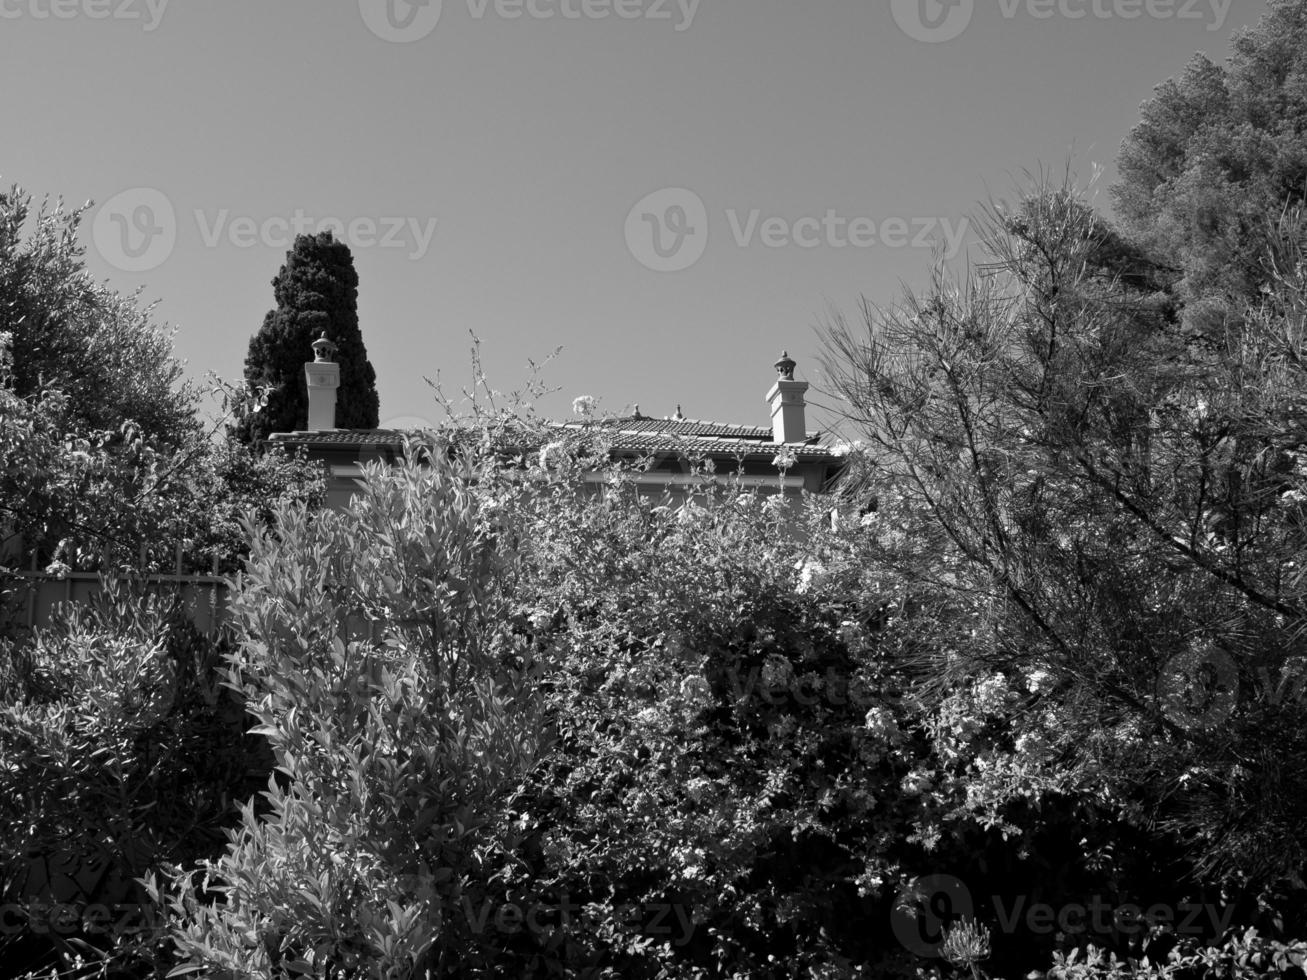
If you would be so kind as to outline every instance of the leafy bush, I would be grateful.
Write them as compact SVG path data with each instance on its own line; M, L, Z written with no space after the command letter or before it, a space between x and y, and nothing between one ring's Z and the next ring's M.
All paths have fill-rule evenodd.
M0 942L0 956L7 964L68 962L79 955L90 971L113 962L119 970L155 959L160 916L135 879L167 862L192 862L218 852L235 806L256 791L272 768L263 741L247 736L243 704L217 683L223 650L218 638L199 635L175 599L117 590L105 593L92 606L75 606L27 643L5 640L0 646L0 829L5 843L0 869L7 930Z
M476 470L470 461L450 462L439 445L427 452L428 465L371 473L367 490L349 512L313 514L298 506L278 512L275 533L251 527L252 551L233 610L239 622L239 650L232 655L229 682L242 696L272 748L279 771L266 792L266 813L247 803L226 852L198 873L179 873L167 901L179 923L173 934L182 962L210 976L314 975L392 977L473 968L478 957L461 904L478 893L502 806L545 745L530 668L504 669L500 659L515 646L506 624L504 586L514 553L502 526L471 489Z

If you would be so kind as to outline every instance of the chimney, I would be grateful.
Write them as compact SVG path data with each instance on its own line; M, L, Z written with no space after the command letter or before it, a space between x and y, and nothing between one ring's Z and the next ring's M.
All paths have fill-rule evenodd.
M809 383L793 379L796 362L785 351L775 365L779 378L766 396L771 409L774 442L778 444L803 443L807 441L805 422L805 393L809 387Z
M314 361L305 363L308 402L306 431L316 431L336 429L337 390L340 383L340 366L332 360L336 352L336 346L329 341L324 330L321 337L312 344L315 357Z

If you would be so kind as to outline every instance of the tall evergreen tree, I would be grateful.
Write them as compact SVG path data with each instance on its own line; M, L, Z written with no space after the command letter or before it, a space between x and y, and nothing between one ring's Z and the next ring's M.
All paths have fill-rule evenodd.
M1225 317L1240 314L1244 305L1258 302L1275 276L1277 241L1300 239L1307 229L1307 27L1307 0L1271 0L1267 14L1255 28L1240 31L1232 40L1232 54L1224 67L1197 55L1180 78L1163 83L1142 107L1142 117L1123 144L1119 160L1121 179L1112 191L1125 232L1152 249L1179 277L1178 292L1185 305L1185 323L1220 335Z
M337 402L337 425L341 428L376 428L379 417L379 403L374 374L358 324L357 307L358 277L349 248L328 231L315 235L299 235L273 283L277 307L268 313L260 330L251 339L245 367L246 382L253 387L272 386L265 409L246 417L238 434L246 443L266 438L270 433L301 430L307 425L307 393L303 364L312 358L311 343L324 333L338 347L337 359L341 365L341 379Z

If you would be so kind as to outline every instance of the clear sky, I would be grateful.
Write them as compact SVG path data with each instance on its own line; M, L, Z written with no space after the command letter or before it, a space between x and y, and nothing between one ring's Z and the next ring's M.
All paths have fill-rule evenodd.
M0 180L74 203L97 202L83 227L91 268L124 292L143 287L194 373L239 378L248 341L272 303L271 285L294 229L339 221L360 273L360 322L378 378L382 419L438 417L424 376L456 389L470 378L470 332L480 337L489 381L507 391L526 379L526 362L564 348L542 377L560 393L536 406L554 417L569 414L571 398L588 393L613 413L639 402L642 412L765 425L772 364L784 346L799 362L799 375L817 383L815 328L833 307L854 314L860 295L882 305L927 276L934 241L946 244L983 199L1008 196L1025 170L1073 164L1083 182L1096 162L1110 185L1117 150L1154 85L1180 72L1195 51L1223 60L1231 33L1265 13L1263 0L514 0L85 0L0 0Z

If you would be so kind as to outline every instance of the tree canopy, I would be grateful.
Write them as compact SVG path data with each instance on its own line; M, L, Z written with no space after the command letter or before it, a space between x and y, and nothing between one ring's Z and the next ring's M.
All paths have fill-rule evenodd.
M84 247L76 237L84 209L66 211L61 204L44 202L33 213L31 196L16 187L0 195L0 332L10 335L9 387L19 398L31 398L44 389L64 392L61 413L64 427L83 430L110 430L130 420L146 435L176 444L195 429L196 390L183 380L183 368L174 355L171 336L153 322L150 307L141 308L136 296L123 296L95 282L84 266Z
M311 343L325 333L338 349L336 358L341 365L336 414L338 428L376 428L380 416L375 374L358 324L357 299L359 282L349 248L329 232L298 236L273 284L277 307L268 313L260 330L251 338L245 368L245 379L250 389L270 388L265 408L247 418L238 435L247 442L265 439L270 433L302 430L307 425L307 392L303 364L312 358Z
M1260 24L1235 35L1229 60L1223 67L1198 54L1183 74L1162 84L1141 110L1142 117L1123 144L1119 159L1120 180L1113 190L1117 210L1125 230L1172 268L1178 291L1188 306L1187 320L1200 330L1213 331L1210 321L1228 314L1240 315L1245 304L1257 301L1276 272L1278 243L1301 237L1307 229L1300 210L1307 199L1307 1L1271 0L1269 12Z

